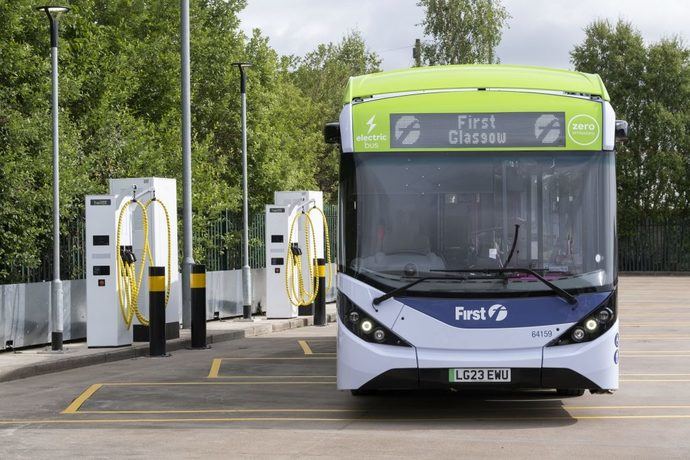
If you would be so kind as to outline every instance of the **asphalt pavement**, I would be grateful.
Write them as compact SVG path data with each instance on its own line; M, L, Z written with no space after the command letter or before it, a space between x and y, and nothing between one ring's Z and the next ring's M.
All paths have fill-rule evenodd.
M690 454L690 301L686 298L690 278L633 278L621 278L621 389L614 394L563 398L550 391L508 392L409 392L357 397L335 389L335 325L294 329L263 336L214 344L209 350L177 350L168 358L142 357L0 383L0 458L116 457L183 457L202 458L255 457L300 458L309 456L386 458L515 457L628 457L687 458Z

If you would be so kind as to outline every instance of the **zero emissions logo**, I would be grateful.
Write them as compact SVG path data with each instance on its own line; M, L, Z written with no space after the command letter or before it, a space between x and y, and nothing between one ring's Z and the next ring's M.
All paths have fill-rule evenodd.
M462 320L465 321L480 321L491 320L498 322L505 320L508 314L507 308L501 304L495 304L487 309L483 307L476 309L466 309L462 306L457 306L455 309L455 317L456 321Z
M567 130L569 139L576 144L583 146L589 146L598 140L600 136L600 127L596 119L589 115L581 114L573 117L569 120Z

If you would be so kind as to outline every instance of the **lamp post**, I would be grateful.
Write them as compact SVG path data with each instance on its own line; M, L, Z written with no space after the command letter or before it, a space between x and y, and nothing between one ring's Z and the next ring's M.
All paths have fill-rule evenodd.
M251 275L249 263L248 228L248 194L247 171L247 145L246 122L246 68L251 67L252 64L248 62L238 62L232 64L237 66L240 72L241 108L242 134L242 171L243 193L243 244L242 253L243 257L242 276L243 298L243 320L251 320Z
M182 123L182 149L183 171L183 248L182 281L182 320L183 328L191 328L191 269L194 264L192 238L192 173L191 150L191 88L190 65L190 11L189 0L180 0L181 22L181 101Z
M51 317L52 321L51 342L53 351L61 351L63 347L63 315L62 284L60 278L60 241L59 186L59 155L58 102L58 35L59 19L61 15L69 11L69 8L60 6L43 6L36 9L45 12L50 23L52 73L52 122L53 180L53 276L51 298Z

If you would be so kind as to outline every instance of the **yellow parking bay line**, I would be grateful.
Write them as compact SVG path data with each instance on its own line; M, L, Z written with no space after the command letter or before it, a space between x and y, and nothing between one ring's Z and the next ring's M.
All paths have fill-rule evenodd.
M690 354L690 350L624 350L624 352L630 353L634 353L638 354L645 353L653 354L657 353L662 354L675 353Z
M196 414L219 413L350 413L365 412L365 409L312 409L306 408L304 409L183 409L177 410L173 409L169 410L102 410L82 411L76 412L79 414Z
M272 361L297 360L334 360L334 357L274 357L258 357L254 358L250 357L233 357L231 358L216 358L212 360L212 364L207 378L212 379L223 378L225 377L219 375L221 365L223 361L247 361L245 360Z
M299 384L310 385L331 384L335 384L335 381L277 381L273 382L263 381L241 381L237 382L215 381L192 381L190 382L114 382L101 384L104 386L149 386L153 387L158 386L180 386L203 385L292 385Z
M622 353L621 356L625 358L655 358L670 357L674 358L681 357L690 357L690 354L632 354Z
M251 408L247 409L189 409L137 410L88 410L76 412L78 414L199 414L222 413L358 413L377 412L367 409L315 408ZM471 410L479 409L479 413L486 411L507 410L551 411L556 410L583 411L610 410L655 410L662 409L685 410L690 409L690 405L613 405L591 406L553 406L521 405L517 406L505 405L482 408L475 407Z
M648 410L663 409L690 409L690 405L612 405L608 406L604 405L600 406L566 406L554 407L554 409L577 410L602 410L606 409L611 410L637 410L644 409Z
M624 376L690 376L690 373L622 373L619 375Z
M621 339L623 342L635 340L654 341L664 342L665 341L690 341L690 334L686 335L667 336L651 335L638 335L632 336L626 333Z
M380 423L431 422L508 421L551 420L581 420L614 419L622 420L631 419L643 420L662 419L690 419L690 414L657 414L655 415L574 415L560 416L488 417L475 417L471 416L447 418L385 418L305 417L230 417L208 418L148 418L110 419L79 418L59 419L24 419L0 420L0 425L58 424L144 424L149 425L153 423L202 423L259 422L345 422L354 423L358 422L367 423L376 422Z
M304 353L304 355L313 355L313 352L310 347L306 340L299 340L298 342Z
M314 352L311 348L308 342L313 340L310 339L309 341L305 340L299 340L298 343L302 349L305 356L306 355L310 355L308 356L317 355L328 355L335 356L336 354L337 353L329 352Z
M156 387L157 386L180 386L203 385L336 385L336 380L331 380L327 381L234 381L230 382L224 381L206 381L184 382L121 382L101 383L93 384L83 392L65 409L60 414L74 414L78 413L81 406L100 389L106 386L119 387L142 386Z
M685 325L685 326L690 325L690 321L674 321L672 322L651 322L631 323L623 322L619 325L622 327L629 327L658 326L671 328L675 328L676 326Z
M331 378L335 379L337 377L334 375L230 375L226 376L222 376L216 377L222 379L245 379L254 378L258 379L279 378Z
M232 357L228 358L219 358L223 361L258 360L310 360L326 359L333 360L336 358L330 357L316 357L312 358L298 357Z
M219 373L220 367L223 359L217 358L213 359L209 373L207 377L208 378L217 378Z
M83 404L97 391L104 385L99 383L98 384L94 384L89 387L76 398L66 409L62 411L62 414L72 414L76 413Z

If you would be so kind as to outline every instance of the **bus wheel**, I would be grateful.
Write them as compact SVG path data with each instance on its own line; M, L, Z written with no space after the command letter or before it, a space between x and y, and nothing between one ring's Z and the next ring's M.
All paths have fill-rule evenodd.
M578 397L583 395L585 391L584 389L567 389L561 388L556 390L558 396L563 396Z

